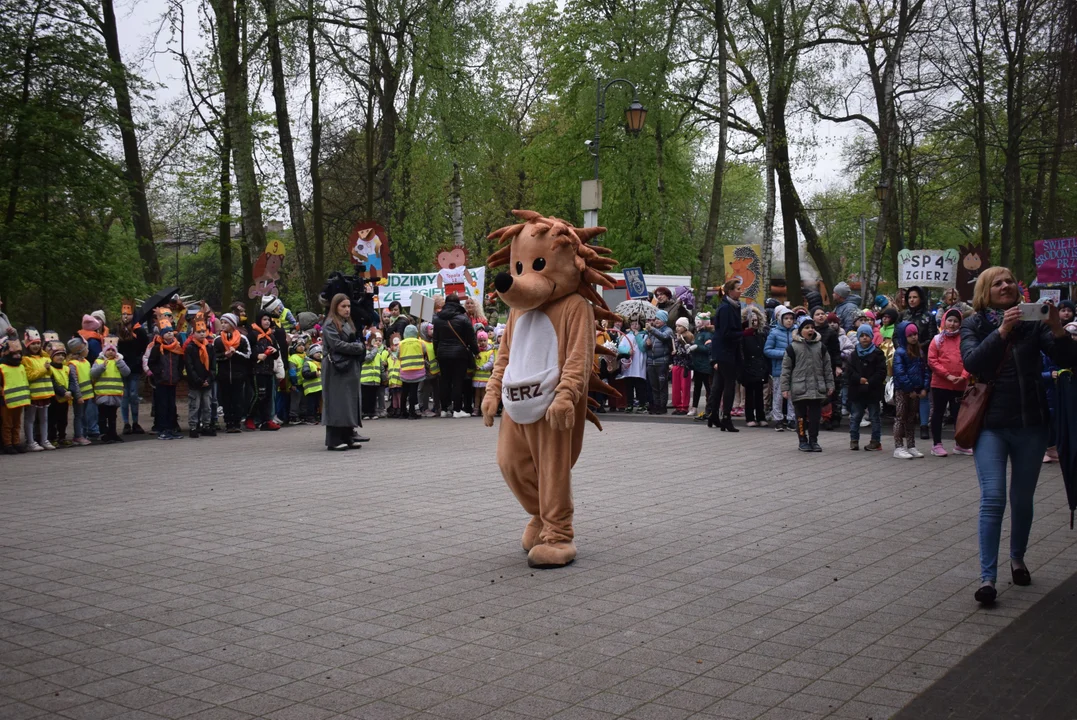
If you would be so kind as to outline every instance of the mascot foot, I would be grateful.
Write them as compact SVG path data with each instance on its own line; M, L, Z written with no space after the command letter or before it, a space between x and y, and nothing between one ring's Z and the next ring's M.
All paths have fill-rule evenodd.
M535 568L553 568L566 566L576 558L576 547L573 541L568 542L544 543L535 545L528 553L528 566Z
M528 552L539 543L539 537L544 524L537 516L533 516L523 532L521 543L524 551Z

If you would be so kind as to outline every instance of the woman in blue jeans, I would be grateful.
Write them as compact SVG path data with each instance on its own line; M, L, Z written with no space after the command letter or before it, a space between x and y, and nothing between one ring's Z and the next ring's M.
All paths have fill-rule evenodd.
M981 491L979 533L981 584L974 596L980 604L992 604L996 597L997 564L1002 522L1007 500L1007 461L1011 467L1009 494L1011 509L1010 565L1014 585L1027 586L1032 581L1024 559L1033 517L1033 498L1048 437L1049 418L1042 376L1042 351L1062 367L1072 367L1077 361L1077 343L1065 331L1053 306L1045 322L1021 321L1019 290L1010 269L996 267L985 270L976 281L973 304L976 313L964 321L961 330L961 353L966 370L980 381L994 381L982 430L975 447L975 463Z

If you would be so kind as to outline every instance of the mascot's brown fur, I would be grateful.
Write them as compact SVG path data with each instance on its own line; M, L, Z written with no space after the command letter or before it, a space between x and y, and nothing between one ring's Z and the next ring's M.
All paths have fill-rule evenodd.
M490 235L504 246L487 259L490 268L508 265L510 270L497 274L494 284L499 296L510 308L506 329L481 408L485 424L491 427L500 401L504 403L496 457L507 484L531 518L521 539L531 567L561 567L575 560L571 471L581 451L585 419L602 428L588 406L588 390L616 395L616 391L600 381L593 371L594 354L607 351L595 347L594 318L616 319L592 285L614 288L614 280L603 272L616 266L608 249L585 244L590 239L604 232L605 228L576 228L567 222L530 211L514 210L513 214L524 222L499 229Z

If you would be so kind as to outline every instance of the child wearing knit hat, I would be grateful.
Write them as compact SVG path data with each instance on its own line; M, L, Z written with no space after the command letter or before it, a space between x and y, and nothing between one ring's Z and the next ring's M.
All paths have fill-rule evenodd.
M480 408L485 395L487 383L491 375L493 367L496 361L496 353L489 344L489 336L487 332L481 330L477 332L476 337L479 353L475 361L475 370L472 380L474 395L474 408L472 412L472 417L482 417Z

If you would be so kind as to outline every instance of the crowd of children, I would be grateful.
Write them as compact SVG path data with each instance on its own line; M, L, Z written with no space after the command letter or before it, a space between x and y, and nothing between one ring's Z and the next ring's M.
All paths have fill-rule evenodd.
M2 451L6 454L46 451L65 447L124 442L124 436L146 434L139 422L140 392L148 386L152 392L153 431L161 441L247 431L274 431L291 424L320 424L323 350L320 340L320 317L306 312L307 322L301 324L277 297L266 296L252 323L248 321L244 304L236 303L219 317L203 303L181 303L178 298L157 308L141 323L136 321L132 303L123 304L116 333L109 331L103 310L84 316L81 328L64 343L56 332L5 327L0 343L0 388L2 392ZM398 302L384 312L382 325L363 330L368 350L361 371L361 415L364 420L382 418L459 417L476 415L494 364L502 327L490 327L483 313L469 314L478 340L473 365L467 372L467 412L453 412L439 390L440 370L432 323L418 323L402 313ZM187 433L182 435L177 407L177 390L187 388Z
M666 414L669 401L666 378L672 372L672 414L696 416L696 420L737 433L737 427L718 418L723 382L722 365L736 378L736 402L731 414L746 418L746 426L797 430L800 451L820 453L819 431L838 429L847 415L850 451L861 450L861 429L871 428L864 450L881 451L883 416L893 417L894 458L923 458L916 439L930 440L933 456L972 455L972 449L956 445L948 452L942 438L944 422L954 422L969 376L963 366L960 345L961 324L973 311L951 290L931 309L925 289L911 287L897 299L877 296L872 309L865 309L844 282L835 287L836 309L828 313L817 294L804 306L792 307L768 299L765 305L732 302L741 309L737 332L716 329L708 312L695 313L690 290L658 288L654 294L655 316L627 318L624 323L596 323L596 342L617 352L617 359L595 358L600 376L620 391L621 399L595 395L601 412ZM1058 303L1060 319L1070 333L1077 335L1073 300ZM1049 391L1060 368L1044 357L1044 379ZM714 346L724 336L733 340L726 353L714 352ZM1043 462L1057 459L1052 446Z

